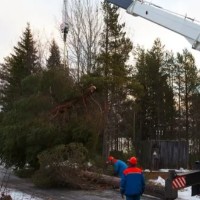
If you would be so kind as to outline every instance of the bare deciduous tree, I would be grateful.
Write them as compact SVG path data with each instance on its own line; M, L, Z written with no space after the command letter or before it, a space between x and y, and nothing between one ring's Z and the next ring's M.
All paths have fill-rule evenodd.
M67 40L68 54L68 61L70 62L71 68L75 68L77 76L77 80L79 81L81 75L86 74L92 71L92 68L95 64L95 58L98 51L98 44L100 37L100 32L102 21L100 16L100 12L99 5L95 2L91 0L72 0L69 6L70 13L68 13L69 25L69 31Z

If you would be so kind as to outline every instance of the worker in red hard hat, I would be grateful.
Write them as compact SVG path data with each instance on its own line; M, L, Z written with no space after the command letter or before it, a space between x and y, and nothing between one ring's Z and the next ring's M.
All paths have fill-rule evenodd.
M140 196L144 193L145 185L145 181L142 169L141 169L136 166L137 164L137 158L135 157L131 157L128 161L129 165L128 168L123 171L123 175L120 182L120 192L122 196L122 198L124 194L126 196L126 200L140 200Z
M137 164L137 158L135 157L131 157L128 161L129 164L132 165L132 166Z
M128 167L126 163L124 161L117 159L112 156L109 156L107 162L107 164L109 164L113 165L114 169L114 175L116 175L120 177L121 178L123 174L123 171Z

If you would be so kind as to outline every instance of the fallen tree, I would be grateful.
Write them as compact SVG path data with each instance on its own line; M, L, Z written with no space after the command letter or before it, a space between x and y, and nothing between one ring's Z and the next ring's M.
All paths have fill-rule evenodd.
M66 145L61 145L51 150L41 153L38 157L40 165L40 169L36 173L33 180L36 186L43 187L47 187L62 186L70 188L83 189L83 190L103 188L106 189L114 189L112 188L119 189L120 187L120 178L103 174L102 171L98 171L99 169L93 168L93 172L91 168L87 168L85 161L87 153L87 151L82 145L73 143ZM170 189L167 194L164 186L155 184L146 180L145 194L149 194L162 199L165 199L166 196L171 193Z
M87 178L96 182L97 183L102 184L109 185L113 188L119 188L120 184L120 179L118 177L110 176L98 173L87 171L82 171L81 173L83 177Z
M119 189L120 185L120 178L112 176L105 175L87 171L82 171L82 174L83 176L93 180L98 183L103 184L105 184L111 186L112 188ZM160 185L156 185L147 181L146 184L145 190L145 194L151 195L162 199L165 199L165 187L164 187Z

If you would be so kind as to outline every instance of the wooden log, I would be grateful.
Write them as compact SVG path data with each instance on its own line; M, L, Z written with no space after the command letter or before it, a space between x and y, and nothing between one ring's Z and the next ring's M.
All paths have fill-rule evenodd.
M87 171L83 171L82 174L84 176L95 181L99 183L103 183L111 186L115 188L119 188L120 184L120 178L112 176L101 174L96 173Z
M87 171L83 171L85 172L82 172L82 175L90 179L92 179L98 182L99 183L101 183L109 185L113 188L119 189L120 187L120 178L112 176L101 174L96 173ZM163 199L165 199L165 187L158 185L156 185L147 181L146 183L145 192L143 193L150 195Z

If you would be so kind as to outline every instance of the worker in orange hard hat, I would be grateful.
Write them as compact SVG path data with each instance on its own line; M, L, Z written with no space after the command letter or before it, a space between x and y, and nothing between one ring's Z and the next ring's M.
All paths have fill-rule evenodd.
M122 198L124 194L126 196L126 200L140 200L140 196L144 193L145 185L145 181L144 177L143 172L140 168L136 167L137 163L137 158L135 157L131 157L128 161L129 165L128 168L123 171L123 175L120 182L120 192L122 196Z
M109 156L107 162L107 164L109 164L113 165L114 169L114 175L116 175L120 177L121 178L123 174L123 171L128 167L126 163L124 161L117 159L112 156Z

